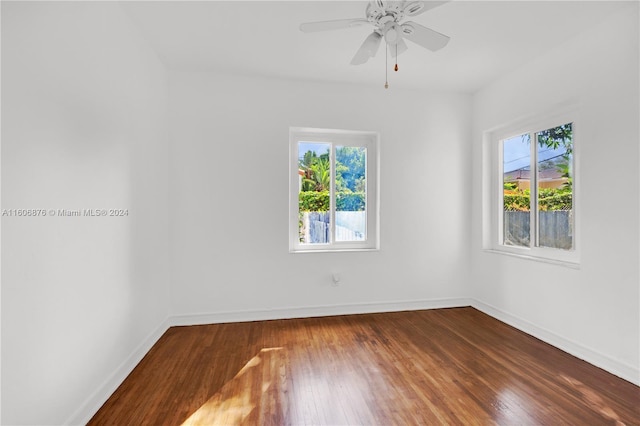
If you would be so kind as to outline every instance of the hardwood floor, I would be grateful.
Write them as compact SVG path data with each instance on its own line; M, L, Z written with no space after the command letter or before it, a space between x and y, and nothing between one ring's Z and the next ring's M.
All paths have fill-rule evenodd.
M434 424L571 425L640 424L640 388L500 322L472 308L455 308L435 310L181 327L170 328L88 424L95 425L227 425L234 424L301 425L372 424L387 425Z

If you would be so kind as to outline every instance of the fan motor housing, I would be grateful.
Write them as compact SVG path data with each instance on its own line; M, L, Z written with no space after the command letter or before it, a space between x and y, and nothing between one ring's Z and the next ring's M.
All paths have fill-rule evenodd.
M398 22L404 18L404 12L400 5L400 2L387 2L377 1L375 2L371 2L367 5L366 12L367 20L379 28L382 29L388 21Z

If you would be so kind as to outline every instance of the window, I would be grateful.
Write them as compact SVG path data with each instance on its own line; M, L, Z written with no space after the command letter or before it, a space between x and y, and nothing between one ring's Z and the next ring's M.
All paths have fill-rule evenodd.
M492 132L488 139L490 151L493 190L485 200L491 203L490 214L494 217L489 223L489 244L485 244L485 248L511 254L570 264L578 264L577 235L577 215L575 139L576 124L574 115L564 114Z
M326 129L290 128L290 251L295 252L357 250L370 250L379 248L378 233L378 152L379 137L377 133Z

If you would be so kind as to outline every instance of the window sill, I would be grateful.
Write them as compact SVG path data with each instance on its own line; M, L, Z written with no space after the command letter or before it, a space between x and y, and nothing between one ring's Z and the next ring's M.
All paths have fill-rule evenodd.
M376 252L381 250L378 248L347 248L341 249L332 248L330 249L320 249L306 250L302 249L294 250L290 250L289 253L294 254L319 253L332 253L355 252Z
M578 270L580 269L580 263L576 262L554 259L540 257L510 252L494 249L483 249L483 252L488 253L503 255L524 259L538 262L556 265Z

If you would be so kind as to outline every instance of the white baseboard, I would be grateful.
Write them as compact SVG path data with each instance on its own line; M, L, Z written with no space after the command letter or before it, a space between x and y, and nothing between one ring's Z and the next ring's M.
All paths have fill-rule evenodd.
M517 329L541 340L570 354L589 363L636 385L640 386L640 370L637 368L614 359L595 350L589 348L565 338L543 328L537 326L521 318L503 311L495 307L475 299L471 299L471 306L494 318L512 326Z
M67 425L86 425L100 408L122 383L138 364L151 348L169 328L169 322L166 318L160 325L143 340L131 354L99 388L91 395L80 406L69 418L64 424Z
M463 298L446 298L444 299L435 299L412 301L378 302L317 306L312 306L293 308L277 308L265 310L239 311L181 315L169 316L169 322L170 326L182 326L237 322L316 317L342 315L391 312L471 306L471 299Z

